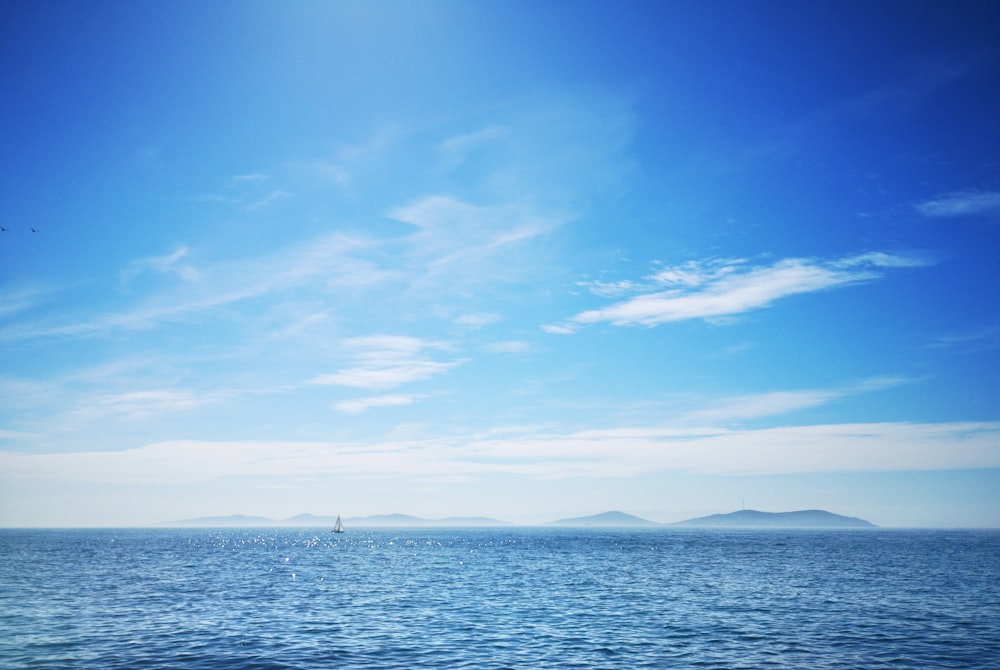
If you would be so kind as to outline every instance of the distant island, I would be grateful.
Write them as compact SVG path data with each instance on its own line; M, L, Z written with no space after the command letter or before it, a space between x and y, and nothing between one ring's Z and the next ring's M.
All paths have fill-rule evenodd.
M675 527L724 528L874 528L878 526L865 520L854 517L843 516L822 510L807 510L772 513L753 510L741 510L726 514L718 514L695 518L668 525Z
M668 524L662 524L619 511L611 511L589 516L564 519L548 522L547 526L580 527L614 527L618 528L663 527L718 528L876 528L874 524L858 518L844 516L821 510L807 510L772 513L753 510L741 510L732 513L711 515Z
M588 516L563 519L550 522L544 525L552 526L575 527L653 527L663 525L658 523L619 511L609 511L599 514Z
M235 515L203 517L159 523L158 526L175 527L198 527L202 528L221 527L233 528L248 527L333 527L337 516L323 516L304 513L281 520L258 516ZM346 527L484 527L509 525L501 521L486 517L450 517L439 519L427 519L404 514L384 514L361 517L345 518L341 520Z
M876 525L862 519L835 514L824 510L805 510L773 513L754 510L740 510L725 514L717 514L664 524L619 511L610 511L588 516L559 519L541 525L551 527L606 528L811 528L823 529L846 528L876 528ZM259 516L236 515L204 517L160 523L159 526L172 527L228 528L249 527L333 527L337 516L322 516L305 513L280 520ZM488 517L450 517L438 519L428 519L399 513L347 518L342 519L346 527L363 528L367 527L390 528L448 527L452 528L507 527L514 525Z

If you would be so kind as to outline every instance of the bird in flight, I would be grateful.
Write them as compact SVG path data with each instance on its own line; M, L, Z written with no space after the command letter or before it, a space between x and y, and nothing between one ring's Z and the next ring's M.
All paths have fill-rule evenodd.
M31 227L31 231L34 233L35 233L39 232L37 228Z

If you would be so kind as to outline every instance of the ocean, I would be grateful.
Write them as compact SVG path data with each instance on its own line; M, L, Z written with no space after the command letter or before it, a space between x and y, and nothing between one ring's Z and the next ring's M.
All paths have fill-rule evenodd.
M323 529L208 529L0 530L0 668L188 668L267 669L290 668L920 668L1000 668L1000 532L889 530L841 531L508 528L372 530L350 529L340 536Z

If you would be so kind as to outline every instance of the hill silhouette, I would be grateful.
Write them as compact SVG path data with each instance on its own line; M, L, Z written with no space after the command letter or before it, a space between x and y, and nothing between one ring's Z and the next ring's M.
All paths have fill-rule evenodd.
M550 522L544 525L553 526L596 527L652 527L657 526L661 524L619 511L609 511L604 513L588 516L563 519Z
M251 527L332 527L336 519L336 515L318 515L303 513L286 519L278 520L260 516L235 515L203 517L160 523L159 526L180 527L209 527L228 528ZM383 514L363 517L343 518L344 525L350 527L458 527L503 526L504 522L486 517L451 517L440 519L427 519L405 514Z
M711 515L668 524L673 527L764 528L876 528L874 524L862 519L835 514L824 510L805 510L773 513L754 510L741 510L732 513Z
M823 510L804 510L772 513L755 510L741 510L730 513L709 515L668 524L662 524L620 511L609 511L593 515L561 519L549 522L544 526L608 528L684 528L876 528L875 524L859 518L840 515ZM332 527L337 516L324 516L305 513L281 520L237 514L226 516L203 517L160 523L159 526L186 527ZM346 527L416 528L421 527L496 527L511 525L496 519L485 517L451 517L431 519L396 513L342 519Z

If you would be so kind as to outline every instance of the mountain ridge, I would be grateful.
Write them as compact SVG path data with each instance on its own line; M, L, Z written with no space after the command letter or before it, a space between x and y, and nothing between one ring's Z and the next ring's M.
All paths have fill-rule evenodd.
M610 511L593 515L561 519L549 522L543 525L550 526L577 527L650 527L661 526L662 524L619 511Z
M856 517L849 517L818 509L783 512L765 512L752 510L740 510L725 514L715 514L672 523L667 525L673 527L728 528L877 528L875 524Z
M333 526L337 516L302 513L285 519L276 519L260 516L251 516L239 514L201 517L157 523L156 526L171 527L276 527L304 527ZM346 518L341 519L345 526L368 527L470 527L504 526L509 524L487 517L449 517L438 519L428 519L405 514L395 513Z
M878 528L875 524L860 518L845 516L818 509L783 512L766 512L746 509L728 513L708 515L671 523L660 523L619 511L609 511L592 515L560 519L536 525L548 527L605 528ZM165 527L312 527L333 526L337 516L303 513L280 520L259 516L237 515L201 517L155 524ZM344 525L350 527L379 527L383 528L416 527L498 527L517 526L493 518L479 516L430 519L399 513L343 518Z

